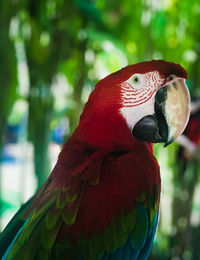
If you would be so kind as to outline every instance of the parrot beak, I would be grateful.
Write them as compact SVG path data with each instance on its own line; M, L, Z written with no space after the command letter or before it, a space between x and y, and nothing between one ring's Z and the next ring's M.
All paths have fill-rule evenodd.
M167 138L165 142L165 146L166 146L171 143L175 140L181 135L185 128L188 122L190 114L190 97L187 86L186 87L185 79L179 79L162 88L161 89L161 90L166 89L167 95L166 94L165 104L160 104L161 108L165 117L168 127L168 134ZM158 91L156 95L159 95L159 91ZM158 99L157 96L156 99Z
M186 87L185 79L180 78L173 81L169 84L162 87L158 90L155 96L155 103L154 108L156 114L144 116L134 127L132 132L134 136L145 141L150 142L158 143L159 142L164 142L166 147L175 140L181 135L185 128L189 119L190 111L190 98L187 86Z

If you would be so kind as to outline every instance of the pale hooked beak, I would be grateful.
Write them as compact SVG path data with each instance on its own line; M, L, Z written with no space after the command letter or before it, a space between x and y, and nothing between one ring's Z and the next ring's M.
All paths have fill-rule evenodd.
M167 145L174 141L175 140L181 135L185 128L188 122L190 114L190 97L188 89L184 79L179 79L174 81L170 84L163 88L167 88L167 95L165 101L164 112L163 110L168 127L168 136L166 144Z

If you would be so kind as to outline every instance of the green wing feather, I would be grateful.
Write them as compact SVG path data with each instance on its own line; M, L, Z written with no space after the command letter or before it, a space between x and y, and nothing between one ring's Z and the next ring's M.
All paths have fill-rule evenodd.
M15 259L27 259L29 260L37 258L38 259L44 259L50 256L52 249L61 226L64 222L67 225L72 225L75 220L81 198L81 188L78 195L73 195L69 193L69 189L64 188L57 191L57 193L54 192L51 200L45 205L40 209L35 211L28 222L25 226L20 235L14 244L8 257L8 260ZM40 244L38 241L40 238Z
M9 255L8 260L21 259L25 259L29 260L36 259L62 259L62 254L72 255L70 259L77 259L80 251L81 252L84 260L91 260L98 259L105 252L109 254L113 253L119 248L123 247L128 239L129 237L132 242L132 247L136 250L144 245L144 237L147 236L148 227L149 223L153 223L153 219L156 213L155 205L153 205L151 196L147 196L148 199L144 201L144 205L140 202L138 202L138 209L135 209L128 213L121 213L119 219L113 219L107 229L102 233L96 233L88 240L83 234L75 249L70 241L65 239L62 244L55 244L55 241L60 228L64 221L67 225L74 222L80 200L78 195L76 198L78 201L74 210L70 210L70 214L66 214L67 209L63 202L60 204L56 201L60 199L58 193L57 200L54 198L53 202L49 202L49 205L34 213L32 217L22 232L22 234L14 245ZM61 204L63 209L59 208ZM38 239L40 239L40 243L38 243Z
M159 198L159 190L157 186L150 194L146 193L141 193L137 201L136 208L129 212L121 212L120 216L112 219L108 227L101 233L96 232L88 239L83 233L81 236L75 248L71 241L71 238L66 236L61 242L55 242L60 229L62 225L72 225L75 221L83 193L85 189L85 185L97 185L100 175L101 163L98 161L91 166L94 171L92 177L90 178L91 169L87 170L86 166L83 167L83 171L80 178L71 183L67 186L50 192L44 193L38 206L32 213L31 217L14 244L8 256L8 260L21 259L33 260L34 259L63 259L63 255L67 255L68 259L77 259L81 251L84 260L90 260L99 259L105 253L112 254L118 249L124 246L129 238L132 242L132 247L135 249L142 247L149 228L153 223L158 208Z

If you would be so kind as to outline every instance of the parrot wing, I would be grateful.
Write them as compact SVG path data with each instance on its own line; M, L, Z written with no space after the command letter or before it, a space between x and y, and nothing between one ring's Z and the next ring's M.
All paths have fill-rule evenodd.
M68 175L63 177L60 176L59 183L54 181L56 174L57 166L26 212L22 216L26 221L5 254L9 256L2 259L61 259L65 256L69 259L85 259L89 260L102 259L124 259L136 259L144 254L147 257L151 248L154 235L157 224L158 207L159 199L159 171L156 160L151 155L146 157L145 163L139 164L141 156L126 152L114 153L110 152L105 155L100 152L94 153ZM153 175L154 179L150 181Z
M34 197L31 197L26 203L21 206L20 210L16 213L12 219L6 227L0 234L0 246L1 244L0 251L0 258L1 258L8 247L17 233L18 231L23 225L25 221L22 217L21 217L24 212L31 203L33 201Z

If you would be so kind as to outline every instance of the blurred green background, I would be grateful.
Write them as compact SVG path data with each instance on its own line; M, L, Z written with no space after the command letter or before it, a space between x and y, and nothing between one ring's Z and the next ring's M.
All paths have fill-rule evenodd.
M192 97L200 96L200 2L195 0L106 0L43 0L39 1L23 0L0 0L0 7L0 156L0 228L3 229L13 215L23 202L29 198L44 182L56 161L57 156L63 143L70 135L77 124L83 106L97 81L110 73L119 69L124 66L146 60L159 59L180 63L188 72L188 84ZM182 155L179 147L176 143L164 149L161 145L155 145L154 150L161 166L163 191L162 192L160 222L153 249L150 259L195 260L200 259L200 199L199 164L195 158L185 159Z

